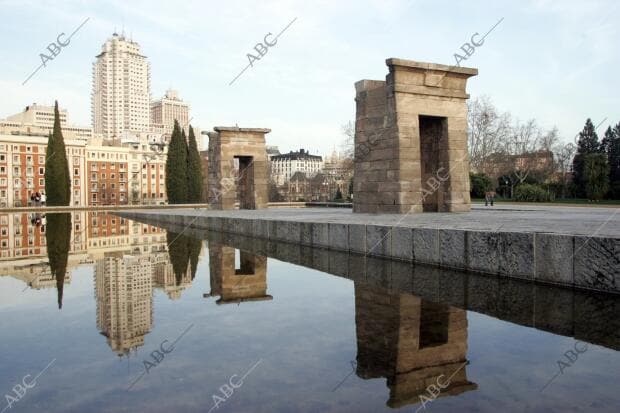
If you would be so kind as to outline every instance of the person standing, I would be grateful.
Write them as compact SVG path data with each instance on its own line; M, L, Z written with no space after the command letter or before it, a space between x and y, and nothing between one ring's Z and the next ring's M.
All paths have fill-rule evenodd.
M494 205L495 192L493 191L487 191L489 192L485 192L485 206L488 206L490 202L491 207L492 206Z

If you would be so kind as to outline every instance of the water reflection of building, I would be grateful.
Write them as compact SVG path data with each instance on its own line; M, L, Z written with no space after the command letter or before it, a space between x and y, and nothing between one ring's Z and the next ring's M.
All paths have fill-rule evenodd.
M476 389L477 385L467 380L466 370L467 336L467 324L466 311L445 305L432 303L410 294L400 293L377 287L363 286L356 283L355 291L357 340L358 351L357 358L357 375L365 379L385 377L390 391L389 399L387 405L394 408L419 403L421 396L432 397L427 391L428 385L450 382L448 386L442 389L439 397L459 394L463 392Z
M8 213L0 214L0 262L9 262L23 258L47 257L47 249L45 233L47 228L46 221L46 214L32 212L21 214L12 214ZM72 215L72 221L74 229L70 248L70 252L77 253L87 250L82 233L82 226L87 212L74 212Z
M163 290L170 300L180 299L182 291L189 287L192 283L191 269L189 266L178 281L167 253L165 255L159 254L151 256L153 268L152 273L154 287Z
M215 303L219 304L238 303L249 301L258 301L271 300L272 296L267 294L267 257L256 255L217 243L210 242L208 247L209 253L210 277L211 292L203 295L206 297L219 296ZM239 260L238 268L236 261L237 256Z
M0 214L0 276L9 275L24 282L31 288L38 289L57 288L57 281L54 277L48 264L48 254L46 234L47 228L47 219L46 214L33 212L25 214ZM91 262L86 252L86 245L82 230L85 219L86 212L73 212L71 216L73 230L71 236L68 261L63 284L69 284L71 280L71 270L81 264Z
M127 255L120 252L106 253L102 259L97 260L95 267L95 294L97 302L97 326L101 333L107 337L108 345L119 355L127 354L130 350L143 345L145 336L150 330L153 322L152 281L152 264L148 257Z
M97 325L102 334L107 337L110 346L118 355L127 354L131 349L142 345L145 337L152 327L152 296L154 287L163 290L170 299L177 299L185 289L191 286L195 265L187 266L187 270L179 276L175 276L169 254L165 229L132 221L102 212L73 212L71 216L71 230L65 277L58 279L52 275L46 242L46 214L39 214L43 219L37 224L31 220L33 214L0 214L0 240L2 244L0 260L0 276L10 276L22 281L31 288L58 288L62 300L62 287L70 282L72 269L84 264L95 265L95 295L97 307ZM195 264L201 253L202 241L198 241L198 248L193 248Z

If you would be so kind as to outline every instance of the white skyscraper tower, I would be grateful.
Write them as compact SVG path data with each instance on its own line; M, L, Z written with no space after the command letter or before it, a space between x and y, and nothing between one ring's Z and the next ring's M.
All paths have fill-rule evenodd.
M149 131L150 113L150 66L145 56L141 54L138 43L126 39L124 35L114 33L112 37L108 39L102 47L102 52L96 56L97 60L93 64L92 118L94 134L102 134L105 139L120 139L125 131L140 132Z

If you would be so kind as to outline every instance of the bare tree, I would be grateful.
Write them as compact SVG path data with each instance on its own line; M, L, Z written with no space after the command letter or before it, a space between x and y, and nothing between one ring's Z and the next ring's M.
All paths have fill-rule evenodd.
M355 124L351 121L349 121L345 124L341 125L341 131L345 138L342 145L344 154L346 158L354 159L355 129Z
M560 144L556 146L554 150L555 158L556 163L558 172L560 172L560 182L562 186L562 198L566 198L567 193L568 179L568 175L571 169L572 165L572 161L576 151L576 146L572 143L568 143L563 145Z
M560 137L558 128L555 125L554 127L541 136L539 144L540 149L546 151L553 151L553 149L559 142Z
M518 121L512 128L512 132L508 143L509 147L509 151L512 155L516 155L515 169L513 173L519 183L523 183L529 175L532 168L537 166L538 160L535 154L539 148L539 144L541 140L541 131L534 118L522 123Z
M489 170L489 162L492 154L497 159L500 154L506 152L506 143L510 134L510 113L499 113L487 95L468 101L468 145L471 165L473 170L490 174L493 172Z

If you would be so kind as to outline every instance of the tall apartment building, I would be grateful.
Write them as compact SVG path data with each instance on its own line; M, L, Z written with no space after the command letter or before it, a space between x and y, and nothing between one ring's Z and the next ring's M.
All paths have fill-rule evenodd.
M176 90L167 90L164 96L160 99L153 101L150 106L151 123L154 127L161 126L164 132L168 136L172 134L175 119L188 134L189 120L189 104L180 99Z
M9 116L4 120L0 120L0 133L17 133L34 136L41 136L46 137L53 131L54 115L54 106L45 106L34 103L31 105L26 106L22 112ZM66 109L59 109L60 121L64 137L70 139L87 140L93 137L92 128L88 127L69 124L67 120L68 117Z
M290 180L293 175L298 172L302 172L308 177L314 177L323 167L323 160L321 156L309 154L306 150L301 149L297 152L290 152L286 154L275 155L270 157L271 173L272 177L277 185L282 185Z
M146 58L141 52L138 43L127 39L122 35L115 33L103 44L101 53L97 55L93 67L92 114L93 130L95 134L101 134L106 139L114 141L123 137L123 131L144 132L149 130L150 118L150 66Z

